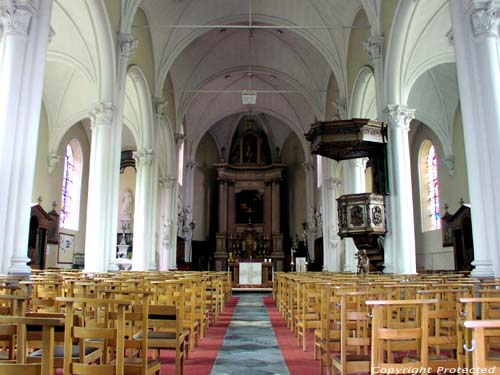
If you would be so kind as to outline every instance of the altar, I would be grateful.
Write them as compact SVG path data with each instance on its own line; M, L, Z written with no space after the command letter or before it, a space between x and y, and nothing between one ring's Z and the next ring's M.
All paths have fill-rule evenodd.
M231 262L229 265L229 270L231 274L232 285L261 285L264 287L272 287L273 280L272 279L272 262Z

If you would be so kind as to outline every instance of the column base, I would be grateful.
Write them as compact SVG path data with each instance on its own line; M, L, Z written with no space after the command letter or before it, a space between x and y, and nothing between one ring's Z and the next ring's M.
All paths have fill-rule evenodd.
M473 271L471 272L471 276L476 277L493 277L495 276L492 264L490 261L482 260L474 260L471 264L475 267Z
M26 264L31 260L27 257L13 257L11 260L11 265L8 270L8 274L23 275L27 275L31 274L32 268Z

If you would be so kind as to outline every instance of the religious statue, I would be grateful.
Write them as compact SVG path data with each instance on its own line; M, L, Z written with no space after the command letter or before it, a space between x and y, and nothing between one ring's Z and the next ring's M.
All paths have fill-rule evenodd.
M366 250L361 250L356 253L357 263L357 274L359 275L368 274L369 272L369 259Z
M318 236L322 237L321 236L323 235L322 230L323 223L322 222L322 215L321 211L316 211L315 214L316 228Z
M163 242L164 246L168 248L170 246L171 228L171 221L172 220L168 219L163 223Z
M132 216L132 194L131 192L127 187L123 195L122 202L122 215L123 219L131 220Z

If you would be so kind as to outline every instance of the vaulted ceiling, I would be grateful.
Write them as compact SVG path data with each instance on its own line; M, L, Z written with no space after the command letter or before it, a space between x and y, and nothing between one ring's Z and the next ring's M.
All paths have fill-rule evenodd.
M233 115L251 112L255 115L264 114L268 117L285 124L298 134L304 134L314 119L323 117L328 83L332 72L339 82L343 82L345 74L346 43L355 14L361 7L361 0L203 0L203 6L196 0L143 0L141 6L147 16L153 42L154 55L158 81L163 81L167 74L171 76L176 108L176 124L182 124L192 146L196 147L202 135L217 123ZM242 104L242 92L249 89L256 92L258 102L254 105Z

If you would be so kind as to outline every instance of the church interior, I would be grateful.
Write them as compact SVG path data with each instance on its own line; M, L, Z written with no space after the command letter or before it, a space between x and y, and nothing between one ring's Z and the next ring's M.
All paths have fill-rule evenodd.
M459 50L477 35L470 28L472 11L487 3L479 1L459 1L455 13L466 26L459 36L451 1L261 1L257 0L165 1L46 1L38 6L15 2L6 7L2 40L5 108L2 129L3 174L1 228L2 273L29 273L31 269L78 268L94 272L124 270L226 270L233 260L252 258L270 262L276 271L294 270L294 257L305 258L309 271L356 271L357 237L339 228L339 198L353 194L381 193L383 224L371 237L368 253L373 270L395 274L434 270L470 271L481 276L498 276L497 218L491 212L497 201L494 192L496 174L482 174L475 163L494 169L493 122L486 101L471 107L472 83L491 86L493 70L476 62L459 65L471 52ZM358 146L313 131L314 125L353 119L367 119L383 123L377 148L384 154L374 159L368 150L348 151ZM18 25L9 23L9 17L28 17L22 40L8 37ZM345 134L366 131L354 124ZM41 33L49 35L43 44L35 43ZM43 227L45 214L54 218ZM472 80L467 69L481 75ZM485 116L475 114L481 106Z
M225 312L241 314L231 298L231 287L259 286L273 291L272 299L248 299L268 312L280 346L285 345L276 323L280 318L304 347L318 355L318 365L337 374L328 344L308 334L321 326L319 318L311 322L299 315L323 299L342 304L332 289L313 289L318 283L301 282L303 275L361 285L356 275L374 275L370 285L415 282L448 284L465 294L471 284L457 278L494 280L500 273L500 201L495 187L500 184L500 96L499 33L500 3L489 0L0 0L0 252L2 277L31 276L31 291L37 290L37 278L44 274L72 279L72 275L128 277L127 293L138 288L137 274L155 298L174 288L184 296L198 284L211 305L190 329L185 344L192 347ZM179 275L190 271L197 279L171 281L170 289L143 275ZM81 295L114 295L110 290L81 286ZM74 294L52 299L72 310ZM418 314L427 320L431 302L418 302ZM374 303L370 314L382 314L385 305ZM418 295L399 291L391 299ZM176 372L183 357L177 347ZM472 329L482 329L480 324L468 323ZM71 364L64 360L64 374Z

